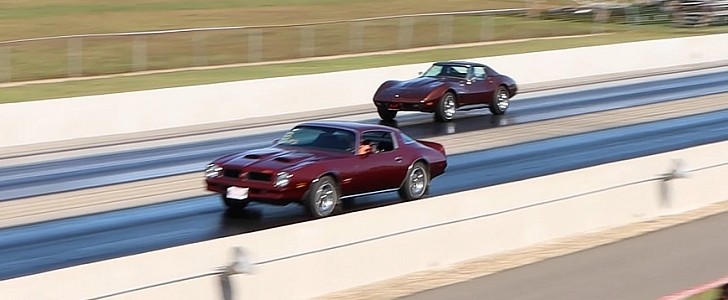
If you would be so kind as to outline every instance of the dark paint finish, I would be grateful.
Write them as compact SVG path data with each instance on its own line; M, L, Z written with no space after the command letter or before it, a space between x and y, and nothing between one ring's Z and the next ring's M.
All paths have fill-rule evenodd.
M445 94L449 92L455 94L455 105L457 109L466 109L470 106L491 106L495 91L500 87L506 88L510 98L516 95L518 91L516 83L512 78L497 72L489 67L479 63L460 61L435 62L431 68L419 77L403 81L390 80L382 83L373 96L373 101L381 116L386 111L409 111L436 112ZM390 117L381 117L389 122ZM433 73L434 68L439 72ZM463 72L456 72L459 68Z
M225 154L269 146L271 141L281 136L284 132L271 132L247 136L159 147L141 150L129 151L11 167L0 168L0 201L107 185L201 171L210 160ZM475 111L465 112L452 122L444 123L432 123L429 117L418 114L403 115L389 125L397 127L416 139L424 139L434 136L463 133L491 128L520 124L581 114L668 101L713 94L728 92L728 71L656 81L648 81L626 85L571 92L513 101L507 115L496 116ZM380 121L370 119L363 122L375 124Z
M273 207L266 205L253 205L240 215L226 213L215 197L208 196L125 210L4 229L0 231L0 280L86 263L275 227L310 220L300 206ZM562 137L450 156L448 160L448 171L430 189L430 196L436 196L606 163L727 140L728 136L728 109L704 114ZM386 193L373 196L361 197L347 203L344 213L399 203L396 193Z
M251 202L260 202L279 205L286 205L293 202L304 204L306 197L313 197L315 183L326 176L331 176L338 191L337 197L344 198L358 194L369 193L400 188L407 179L407 171L414 166L416 162L423 162L427 166L430 180L444 173L447 165L447 159L442 145L432 142L420 142L408 137L398 129L386 126L351 122L328 122L320 121L300 124L287 133L274 145L270 147L226 155L213 161L208 167L209 171L206 175L207 190L221 194L226 203L232 203L231 208ZM357 147L364 140L371 141L377 151L369 153L357 153ZM234 198L228 189L232 187L246 190L245 196L240 199Z

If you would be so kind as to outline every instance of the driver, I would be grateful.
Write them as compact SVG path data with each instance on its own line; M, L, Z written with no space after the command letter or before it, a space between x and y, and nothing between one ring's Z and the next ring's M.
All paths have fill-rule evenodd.
M372 148L371 141L367 139L363 139L358 149L357 154L359 155L372 153Z

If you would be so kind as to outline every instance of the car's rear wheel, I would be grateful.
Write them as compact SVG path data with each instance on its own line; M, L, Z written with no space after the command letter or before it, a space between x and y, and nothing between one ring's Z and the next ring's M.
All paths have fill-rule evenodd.
M393 121L396 116L398 111L394 110L389 110L385 108L378 108L377 110L379 115L382 120L387 121Z
M446 92L441 98L436 107L435 112L435 119L440 122L447 122L452 120L455 114L456 108L456 99L455 95L451 92Z
M496 115L500 115L504 114L507 110L509 106L510 94L507 89L503 86L499 86L499 87L494 94L493 98L489 105L489 109L492 114Z
M404 200L411 200L418 199L424 196L428 189L430 176L425 164L421 162L417 162L412 166L408 172L404 182L399 190L399 196Z
M335 212L339 199L337 184L333 178L329 176L324 176L312 184L305 200L304 198L304 204L307 208L310 214L315 218L327 217Z
M222 198L223 202L225 205L229 210L238 211L243 210L249 203L249 201L232 199L228 198L223 195Z

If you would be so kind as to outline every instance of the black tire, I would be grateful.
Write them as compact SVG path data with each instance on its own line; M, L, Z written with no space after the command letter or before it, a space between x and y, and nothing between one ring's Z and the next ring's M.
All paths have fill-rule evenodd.
M422 198L429 190L429 183L430 176L425 164L421 162L417 162L408 171L404 181L398 192L401 199L407 201Z
M223 203L224 203L226 207L230 210L237 211L242 211L249 203L249 201L239 200L227 198L224 196L222 196Z
M310 215L315 218L320 218L329 216L335 213L338 207L339 199L339 194L337 185L334 179L329 176L324 176L312 184L304 201L304 203Z
M494 115L503 115L507 110L509 106L510 96L509 92L505 86L499 86L494 93L493 98L489 104L489 108L490 112Z
M439 122L448 122L452 120L455 114L455 111L457 107L456 100L456 96L451 92L446 92L441 98L436 107L435 112L435 120Z
M398 111L394 110L389 110L385 108L378 108L377 110L380 117L383 121L393 121L396 116Z

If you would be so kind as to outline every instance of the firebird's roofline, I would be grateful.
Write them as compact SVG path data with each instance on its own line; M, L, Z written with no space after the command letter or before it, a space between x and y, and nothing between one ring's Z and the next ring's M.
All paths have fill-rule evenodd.
M439 61L432 64L435 65L450 65L467 66L469 67L474 66L483 67L487 66L481 63L480 63L465 61Z
M356 122L338 121L313 121L311 122L306 122L296 125L296 127L301 126L313 126L328 127L340 129L351 130L361 132L371 130L385 130L396 131L395 128L390 127L381 125L360 123Z

